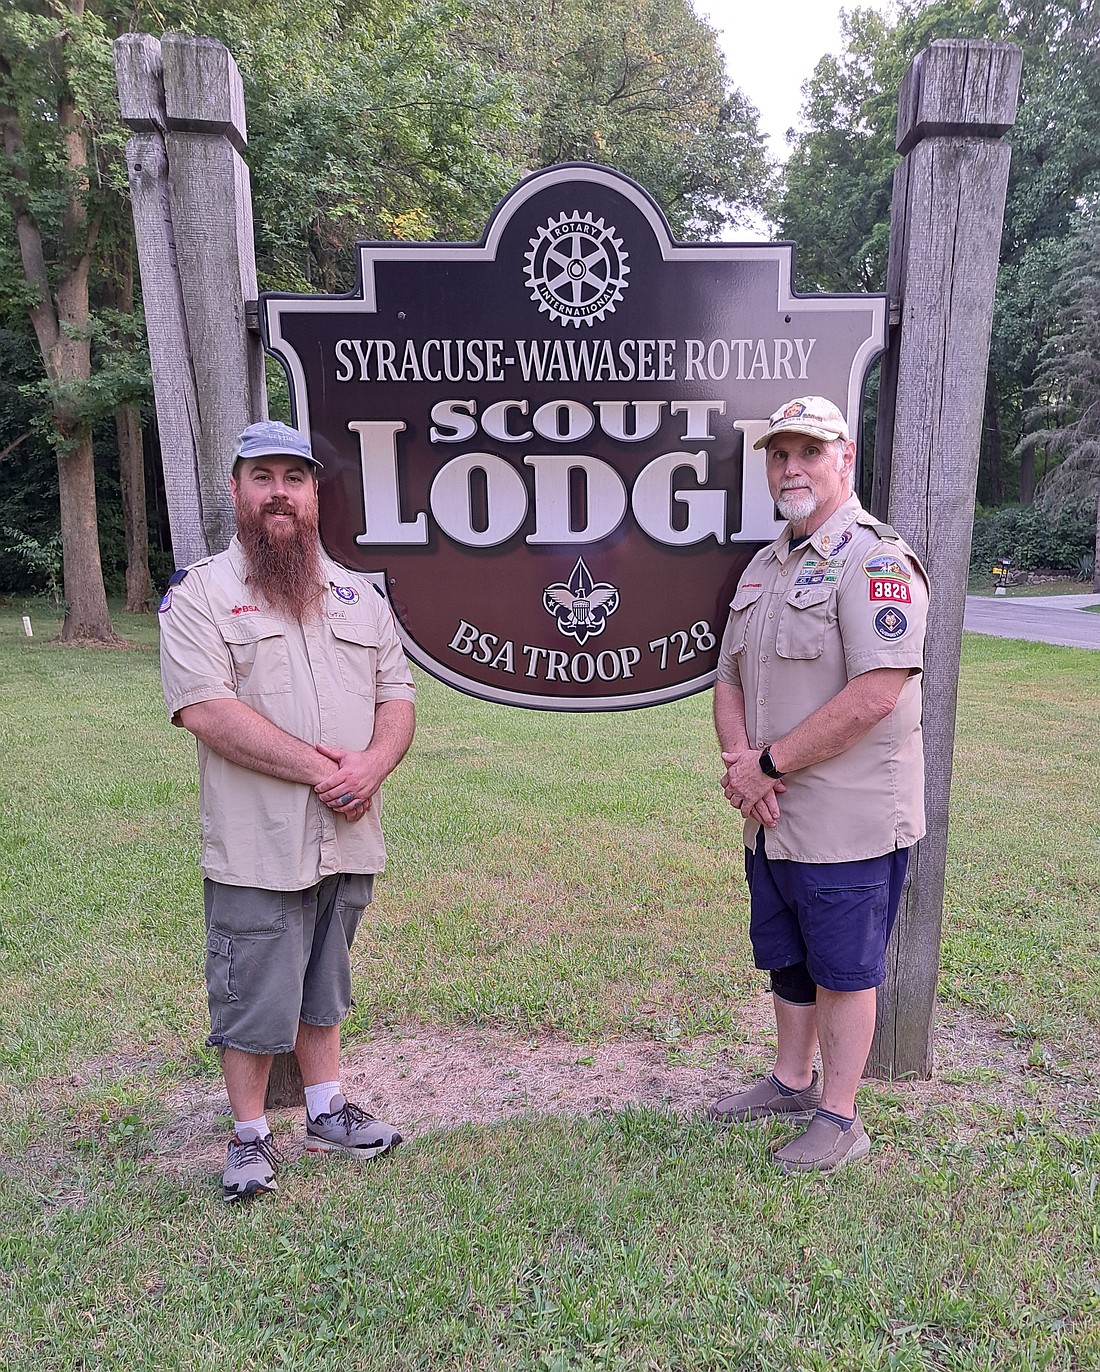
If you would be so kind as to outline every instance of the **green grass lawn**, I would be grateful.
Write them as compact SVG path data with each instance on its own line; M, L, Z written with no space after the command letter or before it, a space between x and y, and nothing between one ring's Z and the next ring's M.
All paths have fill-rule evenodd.
M280 1197L240 1210L221 1206L211 1175L164 1168L170 1092L216 1079L205 1039L194 741L165 721L156 672L155 619L117 618L134 650L72 652L50 642L39 610L29 641L15 609L0 612L0 1078L7 1107L0 1130L0 1311L11 1368L695 1369L700 1368L1100 1368L1100 1138L1085 1122L989 1102L913 1109L887 1086L866 1090L863 1111L877 1144L870 1163L827 1180L780 1180L768 1160L775 1129L723 1133L652 1107L587 1118L524 1119L426 1134L377 1167L306 1162L285 1172ZM355 951L358 1001L348 1047L389 1025L487 1025L593 1041L668 1033L732 1038L761 978L749 968L739 835L719 793L707 695L651 710L596 716L547 715L491 706L422 679L415 749L386 792L389 867ZM1100 1044L1100 873L1096 789L1100 760L1100 657L1079 650L968 636L963 656L940 991L946 1005L978 1014L1031 1049L1039 1072L1092 1061Z

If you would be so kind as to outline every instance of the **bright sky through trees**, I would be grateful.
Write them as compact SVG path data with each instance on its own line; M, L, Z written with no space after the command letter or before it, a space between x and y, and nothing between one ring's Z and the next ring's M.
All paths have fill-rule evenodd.
M841 51L840 9L869 8L888 14L895 8L890 0L850 0L842 6L833 0L773 0L765 6L754 0L693 0L695 11L717 31L731 78L760 113L760 127L767 137L771 156L781 160L788 152L785 136L787 129L798 124L802 100L801 87L823 54Z

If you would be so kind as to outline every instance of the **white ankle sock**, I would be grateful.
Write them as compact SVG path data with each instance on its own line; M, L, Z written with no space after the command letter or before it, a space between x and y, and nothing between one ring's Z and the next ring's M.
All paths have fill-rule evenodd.
M331 1100L336 1095L341 1093L340 1081L331 1081L305 1086L306 1111L310 1118L315 1120L323 1114L328 1113Z
M242 1130L247 1129L255 1130L259 1138L265 1138L270 1132L265 1113L256 1119L243 1121L234 1121L235 1132L239 1138Z

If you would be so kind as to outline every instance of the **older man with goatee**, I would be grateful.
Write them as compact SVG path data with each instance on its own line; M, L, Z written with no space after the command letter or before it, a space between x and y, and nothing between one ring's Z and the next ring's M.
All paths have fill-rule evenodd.
M346 1099L340 1085L340 1025L352 1005L350 947L385 858L380 819L380 787L408 750L415 727L413 683L388 608L370 580L329 560L318 543L318 462L306 437L283 423L264 421L246 427L236 447L231 483L239 531L226 551L175 573L160 607L162 684L170 718L198 738L210 1046L217 1047L235 1124L222 1181L227 1202L277 1190L278 1159L263 1107L273 1054L294 1050L306 1085L306 1148L370 1159L401 1141L401 1133Z
M713 711L725 769L721 780L726 797L743 817L750 904L750 938L757 967L768 970L778 1034L774 1069L760 1081L712 1103L710 1117L727 1126L769 1117L809 1123L805 1131L776 1151L775 1162L786 1172L826 1172L867 1155L871 1145L857 1112L856 1097L876 1024L876 988L884 979L886 946L901 897L911 845L925 833L920 681L929 585L918 558L893 529L863 510L851 487L856 450L843 415L829 399L811 394L777 409L755 448L763 451L769 489L786 524L778 539L754 557L738 584L721 648Z

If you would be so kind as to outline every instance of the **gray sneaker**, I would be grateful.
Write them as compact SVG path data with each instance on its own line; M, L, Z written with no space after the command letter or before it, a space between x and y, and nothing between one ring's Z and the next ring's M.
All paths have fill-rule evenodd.
M240 1135L235 1134L229 1143L226 1164L222 1174L223 1198L227 1203L250 1197L278 1191L277 1175L279 1168L279 1159L270 1133L262 1137L254 1129L244 1129Z
M396 1128L378 1120L339 1094L331 1098L329 1111L314 1119L307 1114L306 1129L306 1150L311 1152L342 1151L363 1159L373 1158L402 1142L402 1136Z
M773 1155L774 1163L787 1173L832 1171L869 1154L871 1142L858 1115L848 1130L817 1113L805 1131Z
M760 1118L777 1117L795 1121L811 1119L821 1099L822 1091L818 1072L814 1071L809 1086L793 1094L785 1094L775 1077L769 1074L746 1090L719 1098L707 1110L708 1119L723 1125L746 1122Z

